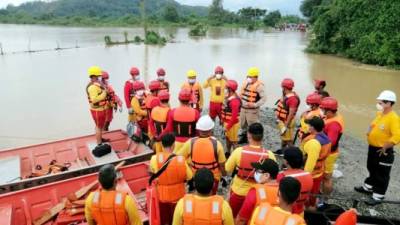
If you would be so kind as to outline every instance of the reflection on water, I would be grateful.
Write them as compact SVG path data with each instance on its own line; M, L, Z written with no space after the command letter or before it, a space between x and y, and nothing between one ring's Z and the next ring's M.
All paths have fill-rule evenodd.
M173 35L176 42L168 44L164 47L136 45L105 47L103 41L104 35L111 35L113 39L123 39L123 33L126 29L131 37L144 34L141 28L61 28L57 27L0 25L0 41L7 52L25 50L30 39L32 49L54 48L56 40L63 47L74 46L76 41L84 48L61 51L44 52L35 54L21 54L0 56L0 92L2 109L0 113L2 120L0 128L0 148L12 147L72 136L81 135L93 132L93 127L84 90L88 81L86 70L90 65L98 65L110 73L112 83L118 94L122 97L123 83L130 77L129 70L132 65L139 67L142 72L142 79L148 82L156 77L155 73L158 67L164 67L167 71L167 77L172 86L172 105L177 105L177 96L180 84L186 79L185 72L192 68L198 71L198 79L203 82L212 72L216 65L224 66L228 77L236 79L241 83L249 66L259 66L262 72L261 79L266 83L267 103L271 107L280 94L280 81L285 77L292 77L296 83L296 90L302 99L313 90L312 79L323 78L327 80L329 92L338 98L347 124L347 132L362 137L369 122L374 115L375 98L381 89L399 90L400 82L400 72L355 65L350 61L329 56L311 55L302 52L308 42L305 34L293 32L274 32L258 31L250 33L242 29L211 29L206 38L195 39L187 37L188 28L153 28L165 35ZM127 118L126 113L115 115L112 128L124 128Z

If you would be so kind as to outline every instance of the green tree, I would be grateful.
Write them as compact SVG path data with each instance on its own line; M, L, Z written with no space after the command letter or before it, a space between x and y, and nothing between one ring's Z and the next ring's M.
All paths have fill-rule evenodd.
M279 24L279 22L281 18L281 14L279 10L275 10L277 11L273 11L268 14L264 17L263 22L266 26L274 27L278 22Z
M219 25L223 23L223 19L224 11L225 11L223 8L223 0L213 0L211 6L210 4L208 18L212 25Z
M172 22L179 22L179 14L175 6L171 4L170 4L166 6L164 10L164 14L163 16L165 20Z

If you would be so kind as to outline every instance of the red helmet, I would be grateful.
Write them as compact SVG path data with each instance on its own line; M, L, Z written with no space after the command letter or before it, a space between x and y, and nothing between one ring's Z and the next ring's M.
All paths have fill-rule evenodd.
M164 69L163 68L159 68L157 71L157 75L160 76L165 76L166 73Z
M102 79L109 79L109 75L108 72L104 71L102 71Z
M326 82L327 81L323 80L316 79L314 84L316 88L323 87L325 87L326 86Z
M332 97L327 97L323 98L321 103L320 108L328 110L337 110L338 108L338 103L336 99Z
M188 89L185 88L181 90L179 94L179 100L182 101L190 101L191 99L191 91Z
M150 91L156 91L160 89L161 87L161 85L159 81L155 80L154 80L150 82L149 87Z
M166 90L161 90L158 94L158 98L161 100L168 100L170 99L170 95L168 91Z
M136 76L140 74L140 72L138 68L137 67L133 67L130 69L130 73L132 76Z
M321 97L320 95L316 93L311 93L313 94L308 95L306 99L306 103L309 104L315 104L320 105L321 101Z
M233 91L236 91L238 87L238 83L234 80L228 80L226 85L227 85L228 88Z
M293 89L294 85L294 81L293 80L289 78L285 78L281 83L281 87L284 88L286 88L290 90Z
M145 88L145 86L143 82L139 81L134 81L132 85L133 90L135 91L140 90L144 90Z
M224 71L223 67L219 66L218 65L215 69L215 74L223 74L224 72Z

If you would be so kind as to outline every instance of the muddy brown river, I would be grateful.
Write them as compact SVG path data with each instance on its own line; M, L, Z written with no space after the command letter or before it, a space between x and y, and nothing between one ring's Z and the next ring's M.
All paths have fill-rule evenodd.
M185 71L193 68L199 72L198 80L204 81L212 72L215 65L223 65L227 76L242 82L245 78L247 69L252 66L258 66L262 73L260 78L265 82L268 98L267 105L272 106L281 93L280 82L284 77L292 77L296 83L295 89L302 99L313 90L312 79L323 78L328 82L327 90L340 101L340 112L344 115L346 122L346 132L362 139L369 123L375 113L375 98L382 89L392 89L400 96L400 72L373 66L367 66L348 60L331 56L307 54L303 51L308 41L308 37L305 33L291 32L270 32L262 30L255 32L248 32L242 29L211 29L206 38L188 38L188 28L154 28L166 36L174 35L174 43L170 43L163 47L138 45L126 45L105 47L103 40L105 35L110 35L113 39L123 40L123 31L128 31L130 37L143 34L142 28L73 28L19 25L0 25L0 41L5 55L0 55L0 94L1 98L0 123L0 149L8 148L91 133L95 129L89 113L85 90L88 79L86 72L89 66L98 65L110 73L112 83L118 94L122 97L123 84L129 77L129 68L134 65L142 69L142 80L149 81L156 77L155 72L158 67L165 67L167 76L172 85L172 106L177 104L176 98L180 85L185 78ZM111 129L125 128L127 120L126 111L115 115ZM36 53L21 53L29 50L50 50ZM58 51L51 50L57 47L73 49ZM206 90L206 102L209 97ZM400 109L397 104L396 111Z

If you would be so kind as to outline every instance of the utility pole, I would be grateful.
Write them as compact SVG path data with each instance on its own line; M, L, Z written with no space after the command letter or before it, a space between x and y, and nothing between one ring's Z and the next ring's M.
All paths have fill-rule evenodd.
M146 0L141 0L140 3L140 10L141 14L142 22L144 29L145 37L147 33L147 26L146 11Z

